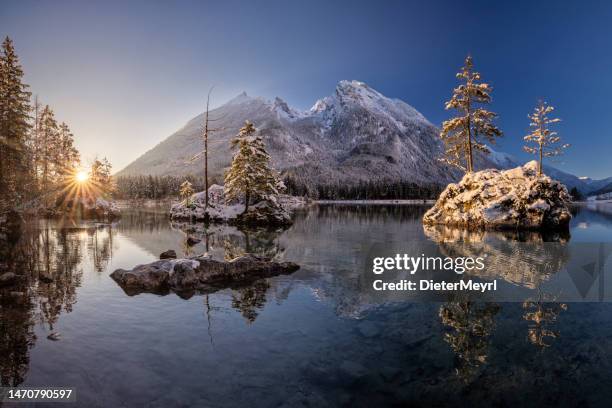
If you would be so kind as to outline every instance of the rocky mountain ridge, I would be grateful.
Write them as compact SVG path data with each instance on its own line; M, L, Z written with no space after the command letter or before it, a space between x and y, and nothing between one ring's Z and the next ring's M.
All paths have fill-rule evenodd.
M211 134L209 141L209 173L214 181L221 182L232 156L229 143L246 120L252 121L266 144L274 165L278 170L305 185L353 184L370 181L410 181L420 184L444 184L458 179L460 173L438 161L443 149L438 129L413 107L400 100L386 97L363 82L355 81L340 81L332 95L320 99L308 111L300 111L291 107L279 97L271 101L242 93L210 113L210 118L215 119L214 127L222 129ZM203 159L190 160L203 150L201 131L204 118L203 113L191 120L182 128L119 172L117 176L138 175L201 175L203 171ZM507 154L493 151L491 155L476 157L477 168L510 168L520 163ZM594 191L597 183L590 183L548 166L547 171L570 188L577 187L584 192Z

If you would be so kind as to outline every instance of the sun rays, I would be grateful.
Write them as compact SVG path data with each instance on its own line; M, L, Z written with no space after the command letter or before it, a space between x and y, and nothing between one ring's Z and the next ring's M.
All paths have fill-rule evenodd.
M89 177L89 173L83 170L79 170L81 171L77 171L74 177L76 182L80 183L84 183L88 181Z
M108 192L109 187L101 183L91 176L89 171L79 169L75 169L66 177L64 186L58 195L58 205L68 211L63 212L67 218L72 218L77 215L79 211L84 205L93 206L97 199L104 196Z

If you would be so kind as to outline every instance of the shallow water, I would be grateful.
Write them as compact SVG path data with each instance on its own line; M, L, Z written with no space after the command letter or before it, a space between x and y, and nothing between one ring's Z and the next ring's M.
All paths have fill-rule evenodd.
M241 231L231 228L171 224L161 211L128 211L120 221L111 225L80 222L32 220L20 242L8 249L11 264L26 276L16 288L0 290L0 372L2 385L75 387L78 407L162 406L362 406L411 404L484 406L503 405L608 406L612 391L612 308L610 303L551 302L542 295L548 285L564 286L561 269L567 258L541 256L539 243L588 243L611 242L612 206L578 208L568 236L556 236L492 234L470 238L471 242L485 242L498 261L493 269L505 288L529 302L476 302L461 298L439 303L415 298L377 297L368 290L363 268L369 253L379 245L417 251L433 244L445 253L451 240L469 240L453 231L424 231L419 219L427 208L415 205L367 206L324 205L299 213L293 226L285 232ZM168 248L186 256L207 252L222 260L249 251L299 263L302 269L292 275L263 280L236 290L227 289L184 299L174 294L128 296L108 275L114 270L152 261ZM187 233L203 240L193 248L184 244ZM51 332L60 333L58 342L46 338ZM51 284L40 281L40 275L53 277ZM530 268L536 262L553 267ZM512 262L516 258L527 259L528 263ZM590 291L604 284L597 280Z

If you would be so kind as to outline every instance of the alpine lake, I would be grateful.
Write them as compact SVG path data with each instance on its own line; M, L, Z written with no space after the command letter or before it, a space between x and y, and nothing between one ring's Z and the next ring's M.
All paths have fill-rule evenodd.
M559 235L493 233L473 234L450 230L426 231L421 222L426 205L320 204L298 211L293 226L283 231L252 230L171 222L162 208L124 210L121 218L110 224L90 221L30 219L19 241L3 249L9 264L23 277L15 286L0 288L0 377L2 386L43 387L70 387L76 391L76 407L310 407L343 406L359 407L415 405L445 406L609 406L612 395L612 303L612 280L603 274L612 261L606 252L587 271L592 280L572 279L567 270L572 263L572 251L559 255L559 246L608 248L612 238L612 204L576 204L569 234ZM167 249L174 249L180 257L208 253L214 258L229 259L247 252L299 263L297 273L262 280L246 286L184 296L141 293L130 297L108 276L116 269L151 262ZM497 279L501 298L454 296L429 298L427 294L373 293L367 264L375 248L394 248L417 256L433 248L446 255L475 250L489 254L487 273L472 278L485 282ZM186 245L188 235L202 240L194 246Z

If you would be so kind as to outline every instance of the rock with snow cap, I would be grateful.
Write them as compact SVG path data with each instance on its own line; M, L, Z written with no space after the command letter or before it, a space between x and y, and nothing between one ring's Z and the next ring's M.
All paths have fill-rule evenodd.
M519 229L532 230L567 229L572 218L569 210L570 196L565 186L545 175L537 175L537 162L533 161L523 166L503 171L490 169L466 174L459 183L449 184L441 194L434 206L424 215L423 222L427 225L434 225L438 224L472 228L497 229Z
M178 293L188 291L199 291L208 293L228 287L236 287L251 283L257 280L283 274L289 274L300 268L297 264L290 262L278 262L251 254L247 254L228 261L218 261L206 256L200 256L182 259L161 260L146 264L137 266L130 270L117 269L110 275L129 295L145 292L165 294L171 291Z
M186 200L173 205L170 211L170 215L173 220L207 221L237 225L252 226L267 226L274 227L292 225L291 213L297 208L306 204L305 200L298 197L282 196L273 199L260 201L249 206L249 210L244 214L244 203L226 203L223 192L223 186L213 185L208 190L209 203L206 208L204 192L196 193Z

